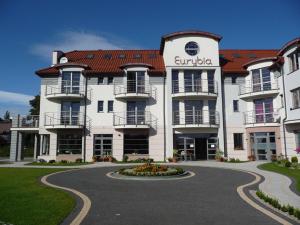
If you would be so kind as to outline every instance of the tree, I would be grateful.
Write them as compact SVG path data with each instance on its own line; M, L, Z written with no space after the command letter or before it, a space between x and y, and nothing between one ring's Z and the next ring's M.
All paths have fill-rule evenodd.
M3 117L4 120L9 120L10 118L10 112L8 111L6 111Z
M29 111L31 115L39 115L40 111L40 95L36 95L33 99L29 101L29 103L31 107L31 109Z

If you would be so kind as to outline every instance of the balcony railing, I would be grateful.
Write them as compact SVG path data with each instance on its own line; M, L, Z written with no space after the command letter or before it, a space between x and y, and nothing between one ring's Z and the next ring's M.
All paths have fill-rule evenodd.
M277 80L273 82L267 82L254 84L251 82L249 82L245 84L241 84L239 87L239 95L241 95L253 93L263 92L267 91L278 90L279 88L278 82Z
M146 96L144 95L151 97L149 96L155 97L156 92L156 88L153 87L149 82L143 81L127 81L126 84L115 83L114 86L114 95L119 96L130 96L135 95Z
M13 118L12 125L13 128L38 128L39 126L39 115L30 115L24 116L18 115L17 117Z
M152 126L155 119L153 115L148 111L128 111L124 112L118 112L114 113L113 118L113 122L114 126L132 126L130 125L137 126L144 126L144 125L148 126Z
M252 111L244 112L244 123L247 124L267 123L274 123L278 122L279 116L279 109L274 109L273 111L267 112L260 112Z
M52 97L73 95L77 96L82 97L85 95L85 84L81 82L64 81L64 80L57 85L48 85L47 84L45 93L46 97ZM90 90L87 91L90 92Z
M217 82L215 81L205 79L195 80L194 81L192 80L185 79L184 82L183 86L181 87L178 80L173 80L172 83L172 92L173 94L182 93L195 93L195 94L199 93L216 94L218 93L218 89Z
M183 111L174 111L173 114L173 125L199 125L197 126L204 125L219 125L220 121L219 114L217 111L203 110L187 110Z
M60 112L49 112L45 113L45 118L44 125L47 126L76 126L74 127L80 126L80 127L84 125L84 115L82 112L74 111L76 112L67 111L64 111Z

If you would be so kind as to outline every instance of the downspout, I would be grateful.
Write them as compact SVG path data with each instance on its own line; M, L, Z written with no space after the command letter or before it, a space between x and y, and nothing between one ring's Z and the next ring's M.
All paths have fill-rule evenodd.
M285 158L287 158L287 152L286 137L286 131L285 124L287 117L287 112L286 101L285 86L285 77L283 72L282 75L282 80L283 90L284 102L285 116L282 121L283 121L283 132L284 144Z
M223 131L224 147L224 157L228 157L227 150L227 137L226 120L225 100L224 83L224 78L223 80L224 75L222 71L221 72L221 88L222 104L222 109L223 125Z
M87 90L88 80L86 76L85 81L85 89L84 106L84 119L83 134L84 138L83 139L83 161L86 162L86 133L87 133L86 131L87 127L86 129L87 117L86 113L87 111Z
M166 161L166 125L165 104L166 101L165 100L166 95L165 94L165 88L166 78L166 74L163 79L163 118L164 134L164 161Z

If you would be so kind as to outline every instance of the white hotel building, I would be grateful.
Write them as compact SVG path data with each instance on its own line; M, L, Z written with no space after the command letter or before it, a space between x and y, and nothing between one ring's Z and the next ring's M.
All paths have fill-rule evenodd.
M139 158L152 158L156 161L164 161L173 156L173 149L176 149L181 160L201 160L214 159L217 148L224 152L225 157L246 160L252 155L258 160L270 159L273 155L294 156L296 147L300 146L300 38L294 39L280 49L270 50L227 50L219 49L220 36L206 32L196 31L183 31L162 36L159 50L91 50L64 52L54 50L50 67L35 72L41 78L40 101L40 115L15 118L13 122L11 148L11 161L22 160L22 135L27 132L35 133L35 147L34 155L35 159L54 160L73 160L80 158L90 162L94 156L104 156L111 155L121 161L126 154L130 159Z

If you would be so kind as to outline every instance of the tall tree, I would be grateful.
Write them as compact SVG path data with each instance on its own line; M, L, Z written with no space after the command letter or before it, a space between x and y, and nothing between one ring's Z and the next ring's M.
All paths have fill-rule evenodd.
M10 112L8 111L6 111L3 117L4 120L9 120L10 118Z
M31 115L39 115L40 111L40 95L36 95L33 99L29 101L31 107L30 111L29 111Z

